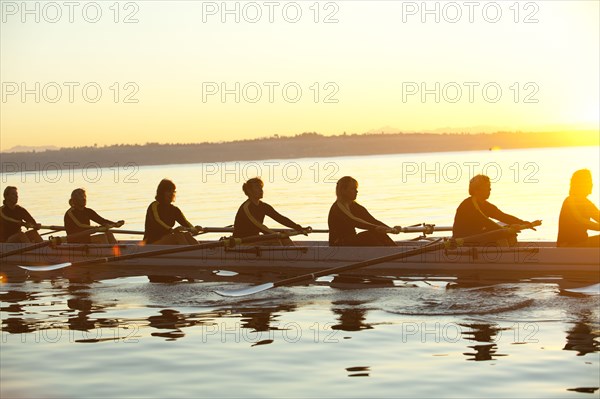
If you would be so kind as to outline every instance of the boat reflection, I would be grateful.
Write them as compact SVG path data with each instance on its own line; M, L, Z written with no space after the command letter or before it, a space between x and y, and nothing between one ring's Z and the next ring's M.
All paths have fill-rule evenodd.
M367 310L359 307L366 302L354 301L337 301L332 303L333 305L331 309L334 315L337 316L339 323L331 326L331 329L335 330L350 331L359 331L373 328L371 324L366 323Z
M497 357L507 356L507 354L502 354L498 353L498 347L496 343L499 337L500 331L505 330L494 325L485 323L476 323L472 324L460 324L461 327L467 328L467 330L463 330L462 333L465 339L478 342L478 345L467 346L475 351L462 353L467 357L467 361L485 361L496 360Z
M595 321L592 315L588 313L580 316L581 320L575 322L571 328L566 331L566 343L563 350L576 351L578 356L583 356L589 353L599 352L600 347L600 343L598 339L600 336L600 330L592 328L593 323L598 323L597 318Z

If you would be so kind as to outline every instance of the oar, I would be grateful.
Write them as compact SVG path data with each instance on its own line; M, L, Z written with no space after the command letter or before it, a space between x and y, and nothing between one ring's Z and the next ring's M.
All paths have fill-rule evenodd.
M422 223L424 224L404 227L399 226L395 226L393 229L400 233L416 233L433 234L433 232L448 231L452 231L453 227L451 226L437 226L433 224L428 224Z
M66 229L65 228L64 226L50 225L42 225L41 224L40 229L51 230L61 231Z
M75 238L84 236L103 231L107 231L109 228L105 226L100 226L98 227L75 233L65 237L53 237L48 240L28 246L16 249L11 251L0 253L0 258L2 258L30 251L37 249L46 247L54 244L57 245L64 241L68 242L68 238Z
M399 233L422 233L431 234L435 231L452 231L452 226L436 226L432 224L423 224L419 225L403 227L397 226L393 228ZM205 227L201 229L203 233L230 233L234 231L234 227ZM312 229L311 233L329 233L329 229ZM270 229L277 232L291 232L296 231L292 229Z
M71 263L71 262L56 264L45 266L18 266L26 270L33 271L50 271L62 269L71 266L81 266L93 264L109 263L113 262L138 258L150 257L206 249L222 247L231 247L245 243L267 241L275 239L288 237L301 233L299 232L291 233L277 233L265 235L253 236L242 238L233 238L202 244L201 243L164 249L124 255L118 256L106 257L87 260Z
M233 226L226 227L202 227L202 233L231 233L235 230ZM297 230L291 229L270 229L270 230L281 233L287 233L298 232ZM312 229L308 232L317 233L327 233L330 231L326 229ZM302 232L299 233L303 234Z
M40 236L43 236L55 233L59 231L61 231L65 230L65 227L63 226L57 226L51 225L49 226L44 225L40 226L40 229L49 230L51 231L40 234Z
M254 294L274 288L287 285L306 280L313 280L319 277L361 268L386 262L397 260L443 249L489 241L494 241L514 235L516 233L511 229L500 229L460 239L449 239L443 242L444 238L439 238L423 247L355 263L347 265L326 269L318 272L310 273L274 282L266 283L252 287L234 290L228 290L224 291L218 290L214 292L222 296L229 297L240 297Z
M143 231L130 230L118 229L110 229L109 232L120 234L140 235L144 235L146 233Z

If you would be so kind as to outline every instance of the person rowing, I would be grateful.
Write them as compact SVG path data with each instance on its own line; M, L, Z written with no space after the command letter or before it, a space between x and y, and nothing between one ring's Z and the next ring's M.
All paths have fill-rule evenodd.
M484 233L502 229L503 227L491 219L494 219L506 224L508 228L519 230L523 228L529 228L535 230L534 226L541 224L541 220L537 220L533 222L528 222L506 213L502 212L499 208L487 201L491 193L491 182L489 177L485 175L476 175L469 181L469 191L470 197L466 198L459 206L456 211L453 227L453 238L463 238L469 236L479 235ZM516 243L516 233L515 236L506 243L503 238L497 243L503 245Z
M263 224L266 215L280 224L305 234L312 228L308 227L303 227L277 212L272 206L262 201L264 184L258 176L250 179L242 185L243 191L248 198L239 208L235 216L233 238L241 238L259 235L260 234L272 234L276 232L271 230ZM293 245L292 241L288 237L271 242L263 243L270 244Z
M570 188L569 195L564 201L561 208L559 219L557 246L562 247L600 247L600 235L588 237L587 230L600 231L600 212L597 206L592 203L587 197L591 194L593 186L591 172L586 169L581 169L573 173L570 183Z
M30 214L26 209L18 205L18 192L17 187L12 186L8 186L4 188L3 196L4 198L2 207L0 207L0 242L9 242L32 243L44 241L37 231L41 226ZM20 229L23 227L30 229L24 232Z
M72 191L69 203L70 207L66 212L64 216L64 223L67 236L67 241L71 243L80 243L113 244L117 242L113 234L108 231L94 235L84 235L71 238L68 236L95 228L89 223L92 221L102 226L111 228L114 227L121 227L125 222L121 220L114 222L102 217L92 209L86 207L87 203L87 195L85 189L79 188Z
M329 246L394 246L397 244L386 234L398 232L398 228L391 228L371 215L366 208L360 205L356 201L358 190L358 181L348 175L338 180L336 187L336 200L330 208L328 219L329 231ZM355 228L366 230L357 234Z
M187 220L180 209L172 204L175 200L176 196L176 186L170 179L162 179L159 184L156 191L155 201L152 202L147 209L145 221L145 232L143 240L145 244L166 245L183 245L198 244L193 236L202 230L201 226L194 226ZM180 227L174 228L175 222L179 223Z

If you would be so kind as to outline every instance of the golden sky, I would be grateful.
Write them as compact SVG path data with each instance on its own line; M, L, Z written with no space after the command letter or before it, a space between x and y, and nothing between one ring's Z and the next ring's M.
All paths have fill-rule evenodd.
M484 131L510 130L533 131L599 129L599 1L563 1L479 1L471 2L373 1L219 2L203 1L65 2L1 2L0 77L2 82L0 150L6 150L16 145L82 146L127 143L220 141L317 131L322 134L361 133L373 131Z

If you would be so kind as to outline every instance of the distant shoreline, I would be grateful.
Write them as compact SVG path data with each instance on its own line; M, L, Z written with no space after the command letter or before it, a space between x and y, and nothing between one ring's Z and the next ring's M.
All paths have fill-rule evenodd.
M376 134L325 136L315 133L306 133L292 137L276 137L219 143L179 144L164 144L150 143L143 145L119 145L96 147L63 148L56 150L2 153L0 173L42 170L49 167L53 169L78 169L90 165L102 167L123 167L127 165L146 166L157 165L249 161L272 159L319 158L331 157L463 151L480 151L494 149L516 149L583 146L600 146L600 139L597 132L576 132L577 141L572 140L573 133L514 133L502 132L487 134L444 134L422 133Z

